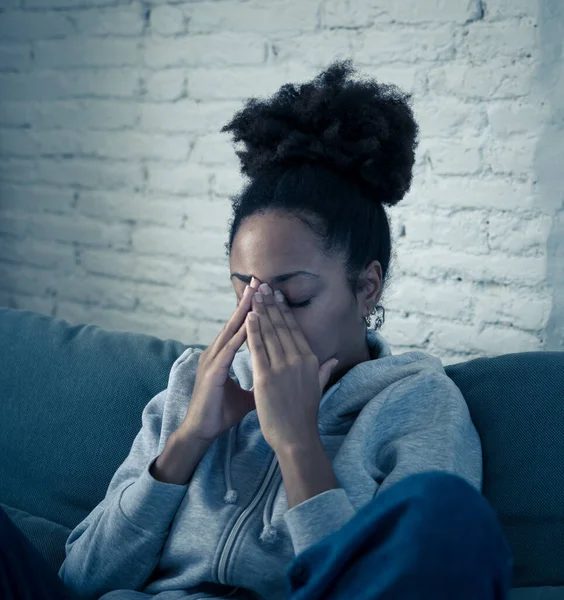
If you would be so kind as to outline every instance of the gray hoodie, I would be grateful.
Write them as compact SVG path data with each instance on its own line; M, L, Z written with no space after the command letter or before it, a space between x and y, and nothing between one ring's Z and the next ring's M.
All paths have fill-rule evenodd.
M172 365L167 388L152 398L142 411L142 425L127 456L110 481L105 497L70 534L65 546L66 556L58 576L82 598L112 600L225 598L280 600L287 597L285 573L293 557L343 526L364 505L389 486L411 474L433 469L456 473L482 491L482 447L462 393L445 372L440 359L418 350L392 356L389 344L378 332L366 329L371 360L357 364L323 394L319 410L319 434L340 486L319 494L288 510L287 498L276 456L264 439L255 410L247 414L238 425L218 438L208 449L186 486L156 481L148 472L174 430L182 424L192 393L201 349L188 347ZM245 389L252 390L252 363L248 349L237 352L229 374Z

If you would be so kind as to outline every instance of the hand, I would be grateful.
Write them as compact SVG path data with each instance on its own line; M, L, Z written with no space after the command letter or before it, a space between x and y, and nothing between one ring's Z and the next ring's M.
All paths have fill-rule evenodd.
M252 309L247 318L247 338L252 361L255 404L263 436L269 445L276 451L291 447L302 446L309 443L318 436L318 413L322 392L338 359L329 359L320 367L316 356L311 349L285 300L278 302L271 293L267 295L260 293L264 301L260 303L253 296ZM253 314L257 314L257 319L253 321Z
M245 320L250 309L252 296L258 286L258 281L247 287L237 308L214 342L200 354L194 388L187 412L179 430L181 435L186 433L201 440L210 442L237 423L249 412L255 409L254 392L242 389L228 374L236 353L247 337Z

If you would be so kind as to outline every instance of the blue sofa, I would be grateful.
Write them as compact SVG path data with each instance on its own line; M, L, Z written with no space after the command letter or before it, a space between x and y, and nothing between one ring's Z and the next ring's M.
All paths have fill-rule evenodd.
M26 310L0 307L0 505L56 572L64 560L64 544L71 530L102 500L112 476L127 455L141 424L142 409L153 396L167 387L170 367L188 345L173 339L162 340L149 335L103 329L89 324L72 325L63 320ZM564 599L564 352L538 352L510 353L492 358L478 358L444 368L462 391L482 441L484 472L483 493L497 513L515 559L511 600Z

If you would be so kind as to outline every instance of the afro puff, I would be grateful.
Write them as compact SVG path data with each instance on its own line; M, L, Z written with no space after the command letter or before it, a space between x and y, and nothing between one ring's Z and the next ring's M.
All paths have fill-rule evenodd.
M346 173L364 184L370 198L393 206L401 200L411 185L418 131L410 105L411 96L392 84L385 84L370 80L351 81L348 77L355 72L350 59L334 62L310 82L299 84L285 84L268 100L251 98L220 131L232 133L234 142L244 142L245 150L235 150L241 162L241 172L252 179L262 172L275 166L294 165L301 163L323 163L335 171Z

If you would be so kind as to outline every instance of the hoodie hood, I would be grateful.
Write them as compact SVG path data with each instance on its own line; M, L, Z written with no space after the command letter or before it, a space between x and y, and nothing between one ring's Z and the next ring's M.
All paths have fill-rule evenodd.
M352 368L326 391L320 401L318 421L320 434L331 435L346 433L362 408L382 390L397 381L425 369L444 371L441 360L437 357L418 351L407 352L399 356L392 356L391 347L385 338L375 330L366 328L366 339L371 359L358 364ZM245 349L236 354L230 372L231 377L245 390L253 390L252 361L249 350ZM239 498L231 477L231 458L235 449L238 424L229 431L224 467L226 492L224 498L225 503L235 504ZM260 538L263 543L273 543L277 538L277 532L271 525L272 504L282 479L281 473L277 470L278 483L272 487L267 499L263 514L263 530Z

